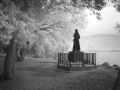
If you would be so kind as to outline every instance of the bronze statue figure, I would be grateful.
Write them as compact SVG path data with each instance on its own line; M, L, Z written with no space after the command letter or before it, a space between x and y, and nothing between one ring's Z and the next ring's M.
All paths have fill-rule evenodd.
M79 42L80 36L77 29L75 29L75 32L73 38L74 36L74 41L73 39L74 42L73 47L73 51L79 51L80 50L80 46Z

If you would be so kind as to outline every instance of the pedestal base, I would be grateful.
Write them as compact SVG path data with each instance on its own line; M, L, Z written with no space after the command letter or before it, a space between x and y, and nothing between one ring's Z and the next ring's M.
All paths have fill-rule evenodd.
M81 71L94 70L98 68L91 66L86 67L88 66L84 67L78 67L80 66L75 67L63 66L57 66L57 69L68 71Z
M69 51L68 59L69 61L74 63L75 62L79 62L77 61L82 62L83 61L84 53L85 52L77 51L71 51L70 53Z

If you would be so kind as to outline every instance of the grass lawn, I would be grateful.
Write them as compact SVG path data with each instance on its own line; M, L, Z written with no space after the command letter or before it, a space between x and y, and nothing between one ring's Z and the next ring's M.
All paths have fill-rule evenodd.
M15 62L15 80L1 81L0 84L0 90L112 90L113 85L116 78L117 74L118 71L112 70L108 70L102 69L87 71L77 71L67 72L60 70L56 70L57 62L53 60L46 60L30 58L26 58L24 62ZM2 57L0 57L0 74L2 74L4 58ZM46 62L48 63L43 63Z

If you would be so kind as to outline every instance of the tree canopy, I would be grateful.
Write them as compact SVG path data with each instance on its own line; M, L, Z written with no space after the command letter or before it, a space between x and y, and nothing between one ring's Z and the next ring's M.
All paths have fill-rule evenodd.
M85 10L86 8L92 11L100 21L101 17L101 16L99 12L101 10L106 6L107 1L103 0L1 0L0 5L0 42L2 42L6 44L9 44L10 39L14 37L15 37L16 41L22 46L26 46L26 41L29 40L30 42L30 46L31 46L38 41L41 43L38 45L45 45L45 43L46 42L48 46L56 46L56 48L60 46L57 46L58 42L60 45L68 47L68 41L71 41L73 34L75 28L79 28L81 30L85 28L87 24L86 15ZM119 0L111 0L111 2L115 3L114 6L119 12ZM41 49L44 51L46 50ZM54 47L49 47L52 48ZM54 41L54 45L53 43Z
M1 34L0 32L1 42L2 42L6 44L9 44L9 40L10 42L11 38L15 38L17 42L24 47L25 45L26 47L26 41L29 40L31 45L33 45L34 42L41 37L45 39L45 37L52 37L55 42L59 41L59 44L65 43L68 39L69 35L68 33L72 32L72 30L70 26L71 25L75 27L77 26L82 28L86 28L85 27L84 23L86 23L85 17L85 13L83 8L80 9L67 2L60 0L62 1L52 0L35 0L37 1L31 0L3 0L0 4L0 16L1 14L0 23L0 28ZM37 5L38 3L39 1L39 5ZM68 15L69 17L69 18L67 17Z

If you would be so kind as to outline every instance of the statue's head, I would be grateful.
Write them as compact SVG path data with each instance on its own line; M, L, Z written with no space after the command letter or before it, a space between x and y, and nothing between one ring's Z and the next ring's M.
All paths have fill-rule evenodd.
M75 30L76 34L78 31L76 28Z

